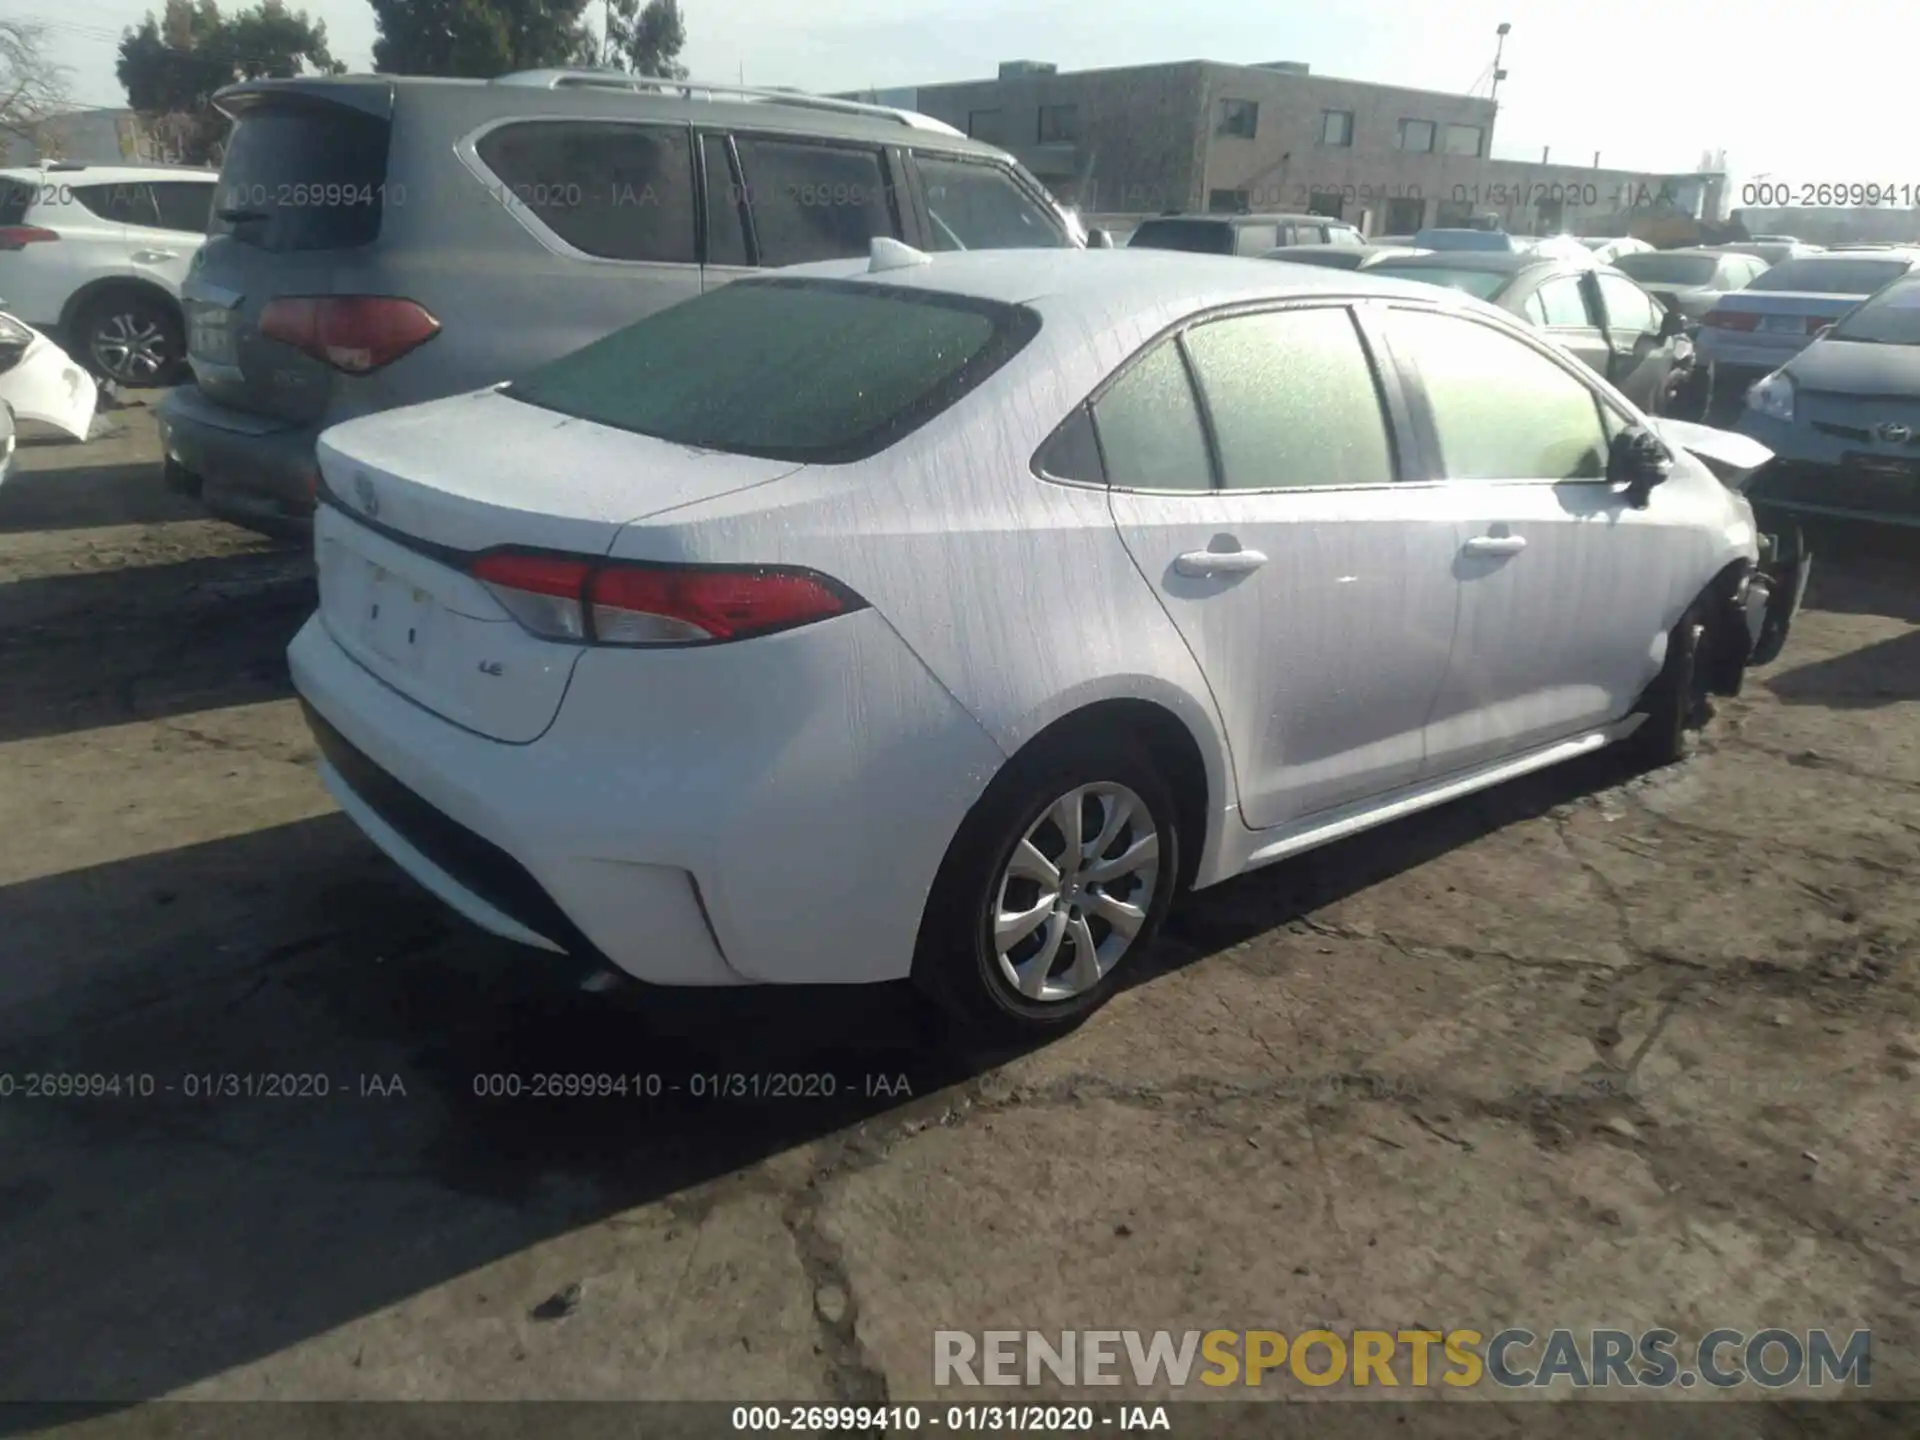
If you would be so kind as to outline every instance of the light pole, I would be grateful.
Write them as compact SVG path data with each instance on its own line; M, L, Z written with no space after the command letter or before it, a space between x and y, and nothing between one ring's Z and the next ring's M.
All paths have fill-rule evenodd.
M1490 98L1497 106L1497 96L1499 84L1507 77L1507 73L1501 66L1505 38L1510 33L1511 25L1507 22L1501 22L1496 29L1497 41Z

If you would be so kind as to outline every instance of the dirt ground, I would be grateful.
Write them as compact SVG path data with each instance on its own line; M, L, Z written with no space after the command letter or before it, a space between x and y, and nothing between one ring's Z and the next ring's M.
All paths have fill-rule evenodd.
M482 936L431 900L365 842L322 792L282 651L314 601L306 558L205 519L160 489L151 421L139 407L109 415L110 438L31 445L0 495L0 1074L17 1080L0 1116L0 1400L191 1398L931 1398L933 1329L1526 1327L1873 1328L1875 1398L1920 1397L1920 545L1842 530L1822 538L1814 591L1785 656L1722 711L1697 759L1637 778L1609 758L1521 782L1194 897L1175 917L1161 963L1077 1034L1025 1054L960 1053L900 993L587 995L569 968ZM476 1077L552 1072L658 1074L681 1095L563 1102L477 1096ZM836 1099L692 1100L694 1075L831 1072ZM268 1072L328 1077L328 1098L186 1098L191 1077ZM151 1096L28 1099L17 1084L45 1072L154 1077Z

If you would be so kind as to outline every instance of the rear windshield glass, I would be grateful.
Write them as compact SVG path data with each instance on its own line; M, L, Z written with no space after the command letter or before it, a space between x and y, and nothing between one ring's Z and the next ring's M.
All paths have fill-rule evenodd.
M737 281L643 319L512 382L503 393L517 400L612 427L700 448L805 462L842 463L877 453L936 416L1013 357L1039 328L1034 312L1010 305L864 283L770 278Z
M1786 291L1808 293L1865 295L1907 272L1908 267L1904 261L1807 257L1785 261L1764 272L1748 284L1747 289L1757 291Z
M1368 267L1366 273L1371 276L1384 276L1452 288L1483 299L1490 299L1510 282L1512 276L1496 271L1396 265L1384 263Z
M1702 285L1712 280L1720 263L1715 256L1688 256L1642 252L1619 256L1612 262L1615 268L1644 284Z
M1438 250L1468 250L1498 252L1511 252L1516 248L1511 237L1503 233L1468 230L1428 230L1416 233L1413 243L1416 247Z
M1157 248L1207 254L1229 255L1234 252L1234 235L1231 225L1217 222L1175 221L1148 221L1137 228L1129 241L1129 247Z
M273 252L320 251L369 245L379 233L385 194L389 124L383 119L341 106L260 108L244 114L234 130L216 192L211 234L230 234L235 241Z

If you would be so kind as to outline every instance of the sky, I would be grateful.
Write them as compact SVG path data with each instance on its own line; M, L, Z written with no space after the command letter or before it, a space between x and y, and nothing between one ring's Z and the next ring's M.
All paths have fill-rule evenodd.
M1539 159L1544 145L1555 163L1599 161L1609 169L1692 170L1705 150L1724 150L1735 178L1789 183L1866 182L1920 189L1920 169L1897 106L1911 93L1911 53L1893 7L1847 0L1777 11L1692 0L1613 0L1595 7L1562 0L1375 0L1283 10L1231 0L1078 0L814 0L680 0L689 38L683 58L695 77L831 91L990 77L1002 59L1045 60L1064 70L1195 59L1235 62L1302 61L1322 75L1465 93L1491 69L1499 22L1510 22L1493 153L1500 158ZM124 104L113 73L117 36L150 8L136 0L0 0L0 16L41 21L80 104ZM375 30L366 0L306 0L307 13L326 23L333 54L356 69L369 67ZM1772 16L1792 14L1790 34Z

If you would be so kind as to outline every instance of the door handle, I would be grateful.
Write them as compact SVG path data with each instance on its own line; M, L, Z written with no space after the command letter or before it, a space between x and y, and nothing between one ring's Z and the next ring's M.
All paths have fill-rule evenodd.
M1260 551L1242 549L1233 551L1196 551L1183 553L1175 559L1174 569L1182 575L1202 577L1217 575L1250 573L1264 565L1268 557Z
M162 250L142 250L134 252L132 258L139 263L154 263L171 260L178 258L177 252Z
M1526 542L1524 537L1515 535L1501 536L1485 536L1469 539L1463 547L1464 553L1472 555L1508 555L1517 554L1525 548Z

